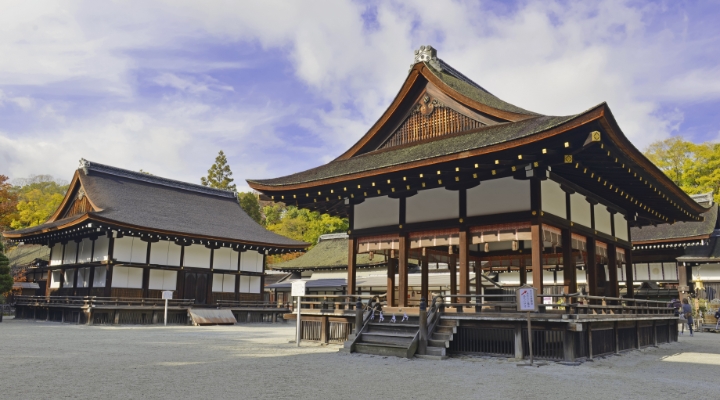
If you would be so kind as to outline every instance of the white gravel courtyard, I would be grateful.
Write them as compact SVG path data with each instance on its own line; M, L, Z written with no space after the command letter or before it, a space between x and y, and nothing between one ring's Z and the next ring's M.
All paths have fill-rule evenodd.
M416 359L412 360L338 353L339 346L304 343L300 349L287 342L294 337L294 326L290 324L261 324L218 327L176 327L149 326L101 327L7 319L0 324L0 399L48 399L71 398L104 399L292 399L456 398L619 399L720 398L720 335L709 333L681 336L680 342L628 353L574 366L552 364L538 368L517 368L516 363L501 359L465 357L438 361Z

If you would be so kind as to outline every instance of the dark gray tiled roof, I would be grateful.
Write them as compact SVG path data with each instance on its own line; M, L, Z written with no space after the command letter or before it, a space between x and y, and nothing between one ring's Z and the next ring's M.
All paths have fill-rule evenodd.
M718 205L715 204L702 214L705 220L697 222L677 222L674 224L663 224L655 226L646 226L641 229L636 227L631 228L631 240L634 242L640 242L656 240L664 240L686 238L712 234L716 226L718 219Z
M425 64L431 72L446 84L459 93L478 102L503 111L536 116L542 115L521 108L506 102L493 95L482 87L459 72L439 58L438 60L441 71L437 69L429 62L425 62Z
M707 244L702 246L685 247L685 254L682 256L677 258L677 261L684 262L720 262L720 242L719 237L714 236L709 239Z
M325 165L302 172L278 178L263 180L248 180L248 182L271 186L279 186L302 183L378 169L448 155L490 146L530 136L563 124L582 114L570 116L543 116L531 118L519 122L505 123L484 127L465 133L450 135L427 142L423 142L413 145L393 147L364 154L344 160L335 160Z
M234 192L214 189L90 162L85 165L78 173L80 181L88 197L102 211L90 213L90 218L96 216L121 224L132 225L153 230L203 237L280 246L299 246L305 243L281 236L265 229L248 216L239 205ZM17 231L11 233L31 233L56 224L57 222Z

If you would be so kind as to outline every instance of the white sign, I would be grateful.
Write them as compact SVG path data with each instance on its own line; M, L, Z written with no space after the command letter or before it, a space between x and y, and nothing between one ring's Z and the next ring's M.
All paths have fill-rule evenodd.
M305 296L306 294L306 281L300 280L292 282L292 287L291 296L295 297L300 296Z
M173 297L173 291L163 291L162 294L162 299L172 299Z
M529 287L523 287L518 289L517 290L517 303L518 311L537 311L537 305L535 293L535 288Z

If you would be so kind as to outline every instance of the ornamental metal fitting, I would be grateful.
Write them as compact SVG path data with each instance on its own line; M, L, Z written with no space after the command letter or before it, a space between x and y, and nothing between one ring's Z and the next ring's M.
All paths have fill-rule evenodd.
M83 158L82 157L79 161L79 165L78 169L82 169L85 174L87 175L88 173L88 169L90 166L90 162Z
M414 52L414 60L411 69L414 65L418 63L425 62L429 63L432 67L442 72L442 68L438 60L437 55L437 50L429 45L424 45Z

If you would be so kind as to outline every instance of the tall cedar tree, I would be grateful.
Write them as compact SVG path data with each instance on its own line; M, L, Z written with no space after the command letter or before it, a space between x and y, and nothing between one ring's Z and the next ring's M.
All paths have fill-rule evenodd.
M4 249L2 243L0 243L0 297L4 301L5 294L10 292L12 288L13 284L13 279L10 273L9 260L4 254Z
M18 196L16 192L11 189L13 189L12 185L8 182L9 178L4 175L0 175L0 232L8 229L12 221L12 217L15 213L18 200Z
M236 191L236 185L232 183L234 181L230 167L227 163L227 159L223 151L220 150L215 160L215 162L208 171L208 176L200 178L202 185L213 188Z

